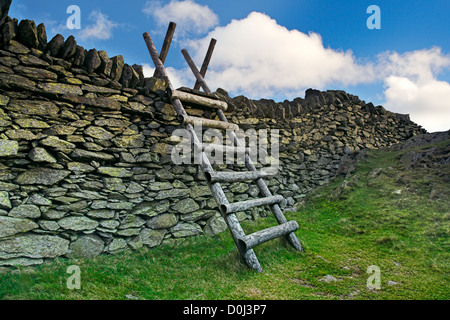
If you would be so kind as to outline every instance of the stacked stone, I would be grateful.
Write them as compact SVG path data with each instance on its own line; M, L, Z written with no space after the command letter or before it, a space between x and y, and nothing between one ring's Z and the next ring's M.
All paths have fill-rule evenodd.
M103 253L113 253L130 248L153 247L185 237L203 234L213 236L226 230L226 225L219 213L202 174L195 165L173 165L170 154L174 144L170 135L180 124L165 91L166 85L162 79L144 78L141 66L128 66L120 55L109 59L105 51L87 50L77 45L73 37L64 38L59 34L47 43L44 25L28 20L18 21L3 15L0 22L0 156L0 265L33 265L58 256L77 257L90 257ZM217 92L233 107L226 117L244 129L280 129L280 174L267 182L271 191L286 197L290 207L313 188L329 180L335 173L341 158L347 153L363 148L384 147L423 131L405 116L397 115L363 102L343 92L307 92L306 98L278 104L270 100L254 101L241 97L231 99L223 89ZM253 183L239 182L224 186L229 202L256 198L259 192ZM239 220L254 219L267 214L267 209L256 208L237 214ZM203 110L191 108L186 111L191 115L217 117ZM216 165L217 170L244 170L240 165Z

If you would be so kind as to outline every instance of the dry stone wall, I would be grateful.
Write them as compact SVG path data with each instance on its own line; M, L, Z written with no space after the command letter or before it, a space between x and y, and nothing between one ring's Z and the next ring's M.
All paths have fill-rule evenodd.
M165 91L166 85L162 79L144 77L141 66L126 64L122 56L108 57L107 52L81 48L73 37L57 35L48 42L44 25L28 20L18 21L7 16L7 10L2 9L0 35L0 266L36 265L55 257L92 257L100 254L169 244L181 238L205 234L213 236L226 230L226 225L217 208L201 172L193 165L175 165L171 160L172 132L181 126ZM270 190L285 197L290 208L315 187L328 181L335 173L343 156L358 149L385 147L424 131L406 116L391 113L344 92L307 90L305 99L276 103L269 100L252 101L244 97L231 98L221 88L216 93L231 105L227 117L243 129L280 129L280 173L268 181ZM259 196L256 185L242 182L223 186L230 201L240 201ZM255 219L268 214L265 209L258 208L236 214L240 220ZM201 109L188 109L188 114L215 118L215 114ZM236 170L238 166L217 165L220 170Z

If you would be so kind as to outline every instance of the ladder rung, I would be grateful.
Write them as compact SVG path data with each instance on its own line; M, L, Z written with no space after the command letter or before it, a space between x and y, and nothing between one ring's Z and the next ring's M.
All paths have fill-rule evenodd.
M178 99L182 101L182 102L186 102L194 104L221 110L226 111L229 105L225 102L220 100L217 100L202 96L177 90L168 90L169 95L171 99Z
M207 180L211 183L218 182L234 182L251 180L255 180L276 174L276 172L266 171L246 171L242 172L205 172L205 176Z
M261 198L226 204L220 205L220 209L224 214L228 214L241 211L244 211L253 207L268 205L278 204L284 201L284 197L280 195L272 196Z
M193 94L196 95L201 96L215 100L220 100L220 99L216 94L212 93L207 93L203 91L192 89L188 87L181 87L175 90L180 91Z
M227 153L231 153L235 154L236 153L243 154L247 153L248 155L250 152L250 148L240 147L236 147L228 145L222 145L211 143L202 143L202 151L206 150L210 151L214 150L216 152Z
M272 227L262 230L256 232L238 239L238 243L241 248L244 252L249 250L253 248L258 245L268 241L288 234L295 231L299 228L298 223L293 220L288 222Z
M202 126L210 128L223 129L227 130L227 129L236 131L239 130L239 126L237 124L233 124L228 122L212 120L198 117L186 116L181 116L183 115L179 116L179 120L183 122L183 124L189 124L194 125L197 123L201 123Z

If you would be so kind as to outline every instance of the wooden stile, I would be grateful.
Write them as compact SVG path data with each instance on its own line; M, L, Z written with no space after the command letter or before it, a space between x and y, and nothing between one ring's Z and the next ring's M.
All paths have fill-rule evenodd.
M200 72L186 50L181 51L197 80L194 90L182 88L174 90L164 66L164 60L170 45L170 40L165 41L163 48L164 54L159 55L148 33L144 33L144 39L155 66L156 72L167 80L168 92L179 119L191 135L191 142L196 151L201 153L201 162L199 166L205 176L209 187L228 227L242 258L248 266L260 272L264 272L254 252L253 247L270 240L284 235L297 250L302 251L302 246L293 232L298 229L298 223L294 221L287 221L278 205L286 200L280 195L272 195L263 179L267 176L277 174L271 167L258 172L250 157L250 148L244 147L234 132L240 128L235 124L228 123L224 113L227 104L219 100L212 93L204 79L216 41L212 39ZM249 235L245 234L234 212L247 210L253 207L267 205L268 204L280 225L259 231ZM214 172L206 152L212 150L224 152L243 154L248 171L242 172ZM235 203L229 203L220 183L227 183L248 180L255 181L263 197ZM193 127L197 122L206 127L226 130L233 142L233 146L223 146L212 144L202 144ZM181 101L216 109L220 121L188 116ZM173 33L168 31L165 39L172 39ZM204 93L197 92L200 87L204 89Z

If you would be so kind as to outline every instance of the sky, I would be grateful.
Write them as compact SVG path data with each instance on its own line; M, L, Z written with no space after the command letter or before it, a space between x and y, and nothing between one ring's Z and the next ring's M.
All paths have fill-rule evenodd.
M46 25L48 40L58 33L66 37L73 34L78 44L88 49L105 50L109 56L122 55L127 63L143 65L145 76L152 76L154 67L142 36L143 32L149 32L158 50L160 50L169 22L174 21L178 26L165 64L174 87L186 86L192 87L195 81L180 51L185 47L200 68L211 37L215 38L217 43L205 78L211 89L224 88L231 96L244 95L253 99L265 98L280 101L303 97L308 88L323 90L343 90L375 105L382 105L389 111L410 115L411 119L431 132L450 130L450 18L450 0L427 1L375 0L368 1L332 0L173 0L169 1L143 0L122 1L116 0L13 0L9 15L19 20L30 19ZM71 9L72 4L79 7L79 15Z

